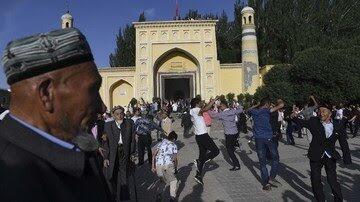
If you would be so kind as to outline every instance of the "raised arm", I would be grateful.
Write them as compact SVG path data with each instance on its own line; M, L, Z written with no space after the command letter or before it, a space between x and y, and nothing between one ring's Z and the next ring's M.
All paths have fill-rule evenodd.
M270 112L274 112L279 110L280 109L284 107L284 102L282 100L278 100L278 102L276 106L270 109Z
M217 100L219 99L219 96L216 96L215 99L211 100L210 101L208 104L199 111L199 115L200 115L204 114L202 113L205 112L211 109L211 108L214 104L216 101Z
M294 111L290 116L290 117L300 128L305 127L305 128L309 128L309 120L306 120L298 118L299 114L296 114Z
M311 95L310 98L314 103L314 106L318 107L318 103L313 95Z

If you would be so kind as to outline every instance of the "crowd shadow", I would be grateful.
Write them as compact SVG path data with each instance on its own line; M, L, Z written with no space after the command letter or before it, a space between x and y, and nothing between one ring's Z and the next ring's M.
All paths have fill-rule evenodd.
M215 161L214 161L212 160L210 161L206 163L205 163L203 171L204 173L204 177L206 173L207 172L212 171L220 167L219 166Z
M280 163L280 167L278 175L299 194L310 200L314 200L313 195L308 193L312 193L312 188L303 181L307 179L310 183L310 179L309 177L304 175L295 169L282 163Z
M133 191L136 190L136 194L137 194L138 198L147 198L152 199L149 201L155 201L155 199L158 187L159 180L157 176L152 171L151 173L150 166L146 163L145 162L142 166L138 167L132 177L130 178L132 182L130 185L130 187ZM135 202L135 193L133 193L132 192L132 197ZM135 183L136 187L133 187Z
M287 192L283 194L283 199L291 200L296 199L300 199L298 195L299 194L300 194L309 200L313 200L313 196L307 192L311 192L311 187L307 185L303 180L308 178L307 177L295 169L292 168L284 164L280 163L279 170L279 176L286 181L286 183L290 185L296 192L294 192L287 190ZM236 152L239 156L242 163L243 163L256 179L260 184L261 182L261 178L260 176L255 169L260 170L260 167L259 162L255 161L252 160L244 150L239 151L241 152ZM251 142L247 144L250 146L249 147L252 151L256 152L255 143ZM266 163L271 165L271 160L270 160Z
M197 184L193 186L192 192L185 196L182 200L184 202L201 202L203 201L201 197L201 196L203 192L203 186L199 184Z
M338 176L338 180L340 184L344 199L348 201L357 201L360 197L360 166L358 163L354 163L355 158L356 159L360 159L360 151L358 148L357 150L353 150L351 154L353 159L353 164L349 165L344 165L342 161L338 161L338 167L342 169L337 169ZM357 174L351 173L350 172L350 171L357 172ZM330 192L331 194L331 189L329 188L328 188Z
M192 170L193 165L194 165L193 163L189 163L189 164L178 169L178 179L180 182L178 189L177 195L179 196L183 190L185 186L185 184Z
M176 140L175 143L177 145L178 151L182 149L185 145L182 141L178 140Z
M288 190L284 190L286 191L283 193L282 194L282 198L283 202L307 202L307 200L304 200L300 198L299 197L297 194L292 191Z
M254 162L248 155L245 150L243 150L235 152L237 153L240 158L240 163L242 162L248 169L257 180L260 184L261 182L261 178L257 173L255 170L255 168L259 170L260 170L258 162Z

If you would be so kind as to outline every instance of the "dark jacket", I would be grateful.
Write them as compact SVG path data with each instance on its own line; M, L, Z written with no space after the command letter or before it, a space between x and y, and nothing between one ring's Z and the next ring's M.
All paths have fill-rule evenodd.
M325 150L329 151L332 158L338 159L339 155L335 149L335 144L339 135L343 135L344 131L342 126L334 122L333 123L334 128L333 129L333 134L329 137L331 138L326 138L325 129L320 120L318 117L312 117L308 120L305 120L297 118L294 119L295 123L302 127L308 128L311 133L313 137L308 151L308 158L313 161L318 161L323 157Z
M184 127L188 128L192 127L191 114L190 116L189 112L185 112L187 113L183 113L181 117L181 126Z
M105 159L109 159L110 163L109 167L106 170L106 175L107 179L112 179L115 164L116 160L117 150L120 134L120 130L116 125L115 121L105 122L105 133L107 136L107 142L105 142L104 147L104 149L108 152L105 152ZM130 158L131 154L133 154L135 150L135 145L133 125L133 121L130 119L124 119L123 123L121 125L121 130L123 146L126 160L127 168L126 172L130 175Z
M103 175L99 163L95 157L95 152L85 152L68 149L50 141L13 119L8 114L0 124L0 201L34 201L38 202L45 201L111 201L110 195Z

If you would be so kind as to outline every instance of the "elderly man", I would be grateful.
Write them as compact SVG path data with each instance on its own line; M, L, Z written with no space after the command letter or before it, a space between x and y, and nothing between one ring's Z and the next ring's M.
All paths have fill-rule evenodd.
M0 201L112 201L97 156L98 145L94 137L85 133L95 121L97 113L102 113L104 106L98 92L101 85L101 78L95 65L91 51L85 37L78 29L68 28L43 34L39 34L13 41L7 44L2 60L8 83L11 89L11 95L10 112L0 124Z
M313 136L308 152L308 158L310 159L311 179L312 190L317 201L325 201L325 196L323 190L323 186L321 180L321 170L324 165L327 176L327 180L331 188L332 192L334 196L334 201L342 201L343 199L339 182L337 181L336 164L336 160L341 158L335 149L335 143L338 137L339 136L345 133L344 129L340 123L333 122L331 116L331 112L328 108L324 107L319 107L318 117L312 117L308 120L305 120L297 118L298 115L294 113L291 115L294 119L297 124L302 127L306 127L310 131Z
M125 118L124 108L120 106L116 106L111 110L115 121L112 121L105 123L105 133L107 137L107 141L105 142L104 147L106 151L104 157L104 167L107 168L107 177L110 181L112 185L112 189L114 197L119 201L123 201L130 200L130 194L128 184L128 180L130 173L130 168L131 164L130 157L134 153L135 149L135 144L133 128L133 120Z

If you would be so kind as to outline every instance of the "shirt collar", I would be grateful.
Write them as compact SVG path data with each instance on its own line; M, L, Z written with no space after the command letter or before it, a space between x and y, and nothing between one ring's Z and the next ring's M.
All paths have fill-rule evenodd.
M75 145L68 142L62 140L50 134L35 127L21 120L15 116L11 114L9 114L10 117L16 121L23 125L27 128L35 132L39 135L56 144L68 149L75 149ZM78 149L76 149L76 151L81 151Z

